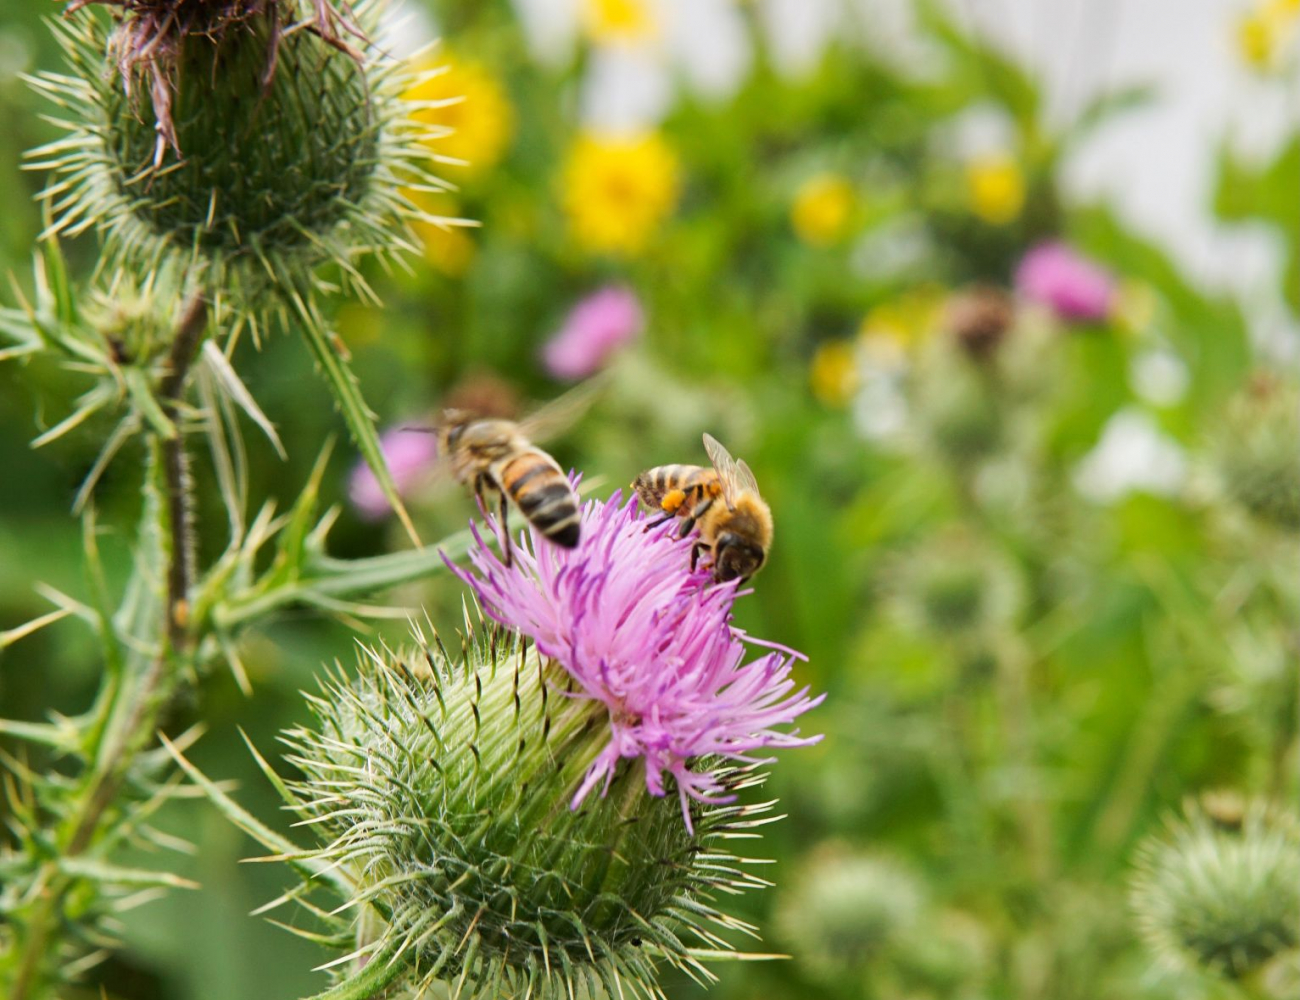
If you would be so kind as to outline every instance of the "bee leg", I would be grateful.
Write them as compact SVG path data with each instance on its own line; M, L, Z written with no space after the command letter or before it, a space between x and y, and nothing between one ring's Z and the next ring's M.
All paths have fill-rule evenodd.
M499 517L502 535L501 540L505 567L512 567L512 542L508 524L508 501L504 491L499 491Z
M709 498L694 507L688 517L684 519L679 533L679 537L685 537L694 527L697 521L709 508L713 504L713 499Z
M690 559L690 568L693 573L696 570L699 557L701 553L709 551L709 547L705 542L698 541L692 545Z

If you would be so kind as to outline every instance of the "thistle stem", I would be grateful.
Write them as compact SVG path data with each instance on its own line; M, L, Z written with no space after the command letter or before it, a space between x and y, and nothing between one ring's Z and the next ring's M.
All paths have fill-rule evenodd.
M104 815L119 792L131 760L152 735L159 712L171 693L177 674L173 662L189 650L188 597L192 568L190 483L182 433L177 427L170 437L155 436L154 454L161 471L165 500L157 515L166 522L167 583L165 637L137 684L123 686L108 716L123 714L122 724L105 727L105 741L97 751L95 766L86 777L78 806L63 827L67 832L58 856L65 859L82 855L92 846ZM59 904L76 879L60 871L56 861L46 863L39 879L44 888L29 922L24 948L9 994L10 1000L29 1000L39 980L42 960L50 949L46 946L57 928ZM205 298L197 293L189 300L177 329L157 393L165 414L175 427L188 372L207 326L208 310Z

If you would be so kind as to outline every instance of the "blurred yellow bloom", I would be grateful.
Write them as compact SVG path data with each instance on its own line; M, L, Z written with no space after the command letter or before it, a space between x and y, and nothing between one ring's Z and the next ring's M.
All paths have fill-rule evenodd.
M810 365L810 381L813 394L820 401L829 406L840 407L847 405L859 387L859 374L853 344L846 340L836 340L823 343L817 349Z
M1300 17L1300 0L1266 0L1253 11L1242 18L1238 23L1238 45L1242 59L1251 66L1260 70L1275 69L1279 54L1284 51L1296 35L1297 21Z
M945 300L944 291L936 286L924 285L871 309L860 326L859 338L890 341L904 349L910 349L936 328Z
M572 148L562 175L562 201L573 235L588 250L628 255L638 255L678 201L679 169L676 153L659 134L648 133L634 137L618 138L586 134L578 139Z
M1120 284L1116 298L1113 317L1116 328L1122 332L1139 335L1151 329L1155 319L1158 303L1156 292L1149 284L1135 280L1127 280Z
M997 225L1006 224L1017 217L1023 207L1025 196L1025 179L1017 161L1004 154L991 154L974 159L967 165L966 174L971 207L976 215L988 222Z
M445 103L417 110L412 116L418 121L448 129L448 133L431 142L438 154L466 161L467 166L455 169L478 173L496 164L505 152L514 130L514 112L501 81L479 63L459 60L444 50L432 57L426 69L438 67L442 71L421 81L404 95L408 100Z
M845 234L855 203L854 191L847 178L839 174L823 173L812 177L803 183L797 192L791 210L791 222L797 236L804 242L812 246L828 246L840 240Z
M588 34L596 43L639 41L654 37L657 33L657 25L647 0L585 0L585 23Z

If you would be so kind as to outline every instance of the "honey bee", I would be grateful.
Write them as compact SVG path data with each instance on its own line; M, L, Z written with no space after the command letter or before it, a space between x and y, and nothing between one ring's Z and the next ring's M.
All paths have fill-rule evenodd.
M550 541L565 548L576 548L580 538L580 507L578 495L560 465L551 455L533 443L532 438L549 436L576 420L591 402L595 387L583 385L521 421L485 416L465 409L445 409L431 430L437 435L440 455L457 481L471 487L475 496L485 506L489 494L496 493L504 563L512 565L512 550L507 517L508 501L512 501L522 515Z
M679 535L683 537L698 525L698 538L691 550L691 569L695 568L700 555L707 555L716 581L746 580L763 568L772 539L773 525L770 509L762 499L753 473L744 461L737 461L713 436L703 434L704 447L712 463L712 468L689 465L663 465L641 473L632 485L645 507L664 512L654 525L674 517L683 519Z

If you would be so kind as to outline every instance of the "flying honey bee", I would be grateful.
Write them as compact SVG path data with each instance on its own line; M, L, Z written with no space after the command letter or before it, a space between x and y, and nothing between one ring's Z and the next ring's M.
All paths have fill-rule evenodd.
M574 422L590 404L599 386L587 382L518 422L500 417L487 417L465 409L444 409L431 431L438 436L439 452L457 481L470 487L484 508L490 494L496 493L503 556L506 565L512 564L512 549L507 517L508 501L512 501L522 515L550 541L565 548L576 548L580 538L580 505L578 495L560 465L551 455L533 443L532 438L546 438Z
M713 468L681 464L661 466L642 472L632 485L645 507L664 512L654 525L674 517L682 519L680 535L684 536L698 525L698 538L691 550L691 566L694 570L700 555L707 555L716 582L738 579L743 582L762 569L772 540L773 524L769 507L762 499L753 473L744 461L736 461L716 439L706 433L702 439Z

